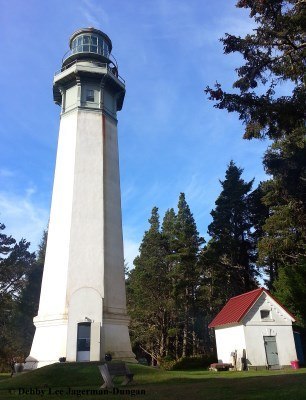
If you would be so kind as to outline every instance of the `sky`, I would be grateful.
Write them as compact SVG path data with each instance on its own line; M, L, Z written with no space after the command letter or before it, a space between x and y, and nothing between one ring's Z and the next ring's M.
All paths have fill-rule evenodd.
M234 0L108 0L26 0L0 0L1 47L0 82L2 95L0 99L1 120L0 127L0 221L6 225L6 232L19 240L23 237L31 242L31 249L35 251L48 224L55 164L59 123L60 107L54 104L52 94L53 74L60 69L62 57L68 49L69 38L76 29L92 26L105 32L113 42L113 54L118 61L119 73L126 81L126 95L122 111L118 113L119 150L125 258L130 268L137 253L153 207L157 205L162 219L166 210L172 207L176 209L180 192L184 192L200 234L208 240L207 227L211 220L210 212L221 189L220 182L231 159L244 170L243 178L248 181L255 178L254 186L266 178L262 165L262 157L268 143L264 141L247 141L242 139L243 126L237 115L216 109L204 93L204 88L218 81L229 91L236 77L235 69L243 63L240 55L224 55L222 45L219 40L226 32L243 36L255 27L247 11L236 8Z

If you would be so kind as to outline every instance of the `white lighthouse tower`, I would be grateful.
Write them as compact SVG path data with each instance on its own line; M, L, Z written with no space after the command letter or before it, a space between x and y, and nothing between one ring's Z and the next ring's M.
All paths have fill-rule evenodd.
M126 312L126 303L120 189L117 131L117 112L122 108L125 92L125 84L118 74L118 68L110 59L112 44L110 38L102 31L92 28L77 30L71 37L69 55L63 60L61 70L55 74L53 87L54 101L61 106L60 125L54 182L45 263L38 314L34 319L36 330L26 367L39 367L56 362L63 356L68 361L103 361L106 353L110 353L113 358L136 361L131 349L128 327L129 319Z

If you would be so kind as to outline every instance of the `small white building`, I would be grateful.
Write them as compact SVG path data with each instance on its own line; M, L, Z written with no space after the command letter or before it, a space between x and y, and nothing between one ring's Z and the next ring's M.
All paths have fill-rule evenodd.
M242 357L245 357L245 363L248 369L259 368L267 368L276 369L291 365L291 361L297 360L297 356L293 332L292 328L292 324L295 320L294 316L287 310L264 288L260 288L232 298L228 302L210 324L209 327L215 329L215 333L218 358L218 363L233 363L233 356L237 354L238 368Z

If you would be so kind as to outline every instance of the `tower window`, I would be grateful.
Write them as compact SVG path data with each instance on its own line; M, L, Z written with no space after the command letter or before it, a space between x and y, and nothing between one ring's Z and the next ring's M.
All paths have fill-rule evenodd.
M86 96L86 101L93 102L94 102L94 90L90 89L87 89Z

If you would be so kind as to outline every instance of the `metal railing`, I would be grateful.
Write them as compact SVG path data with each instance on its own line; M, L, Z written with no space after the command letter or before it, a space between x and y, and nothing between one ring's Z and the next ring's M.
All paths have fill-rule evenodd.
M87 68L96 69L101 68L101 67L106 69L109 73L120 81L121 81L121 83L125 84L125 80L119 74L113 71L117 71L117 67L114 66L113 68L108 65L110 64L104 63L96 63L93 65L86 65ZM55 72L54 76L56 76L61 73L68 69L72 66L79 63L79 64L83 62L90 63L90 61L80 60L77 59L64 66L59 70Z
M82 44L68 50L64 55L62 59L62 64L68 58L72 55L79 53L88 53L101 55L105 57L105 58L109 58L110 55L107 49L105 52L105 49L101 46L85 44Z

